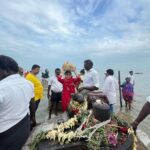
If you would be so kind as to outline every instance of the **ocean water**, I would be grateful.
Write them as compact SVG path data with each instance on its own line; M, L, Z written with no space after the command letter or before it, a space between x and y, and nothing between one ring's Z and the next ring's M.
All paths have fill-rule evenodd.
M134 88L135 92L135 94L136 96L145 98L150 95L150 70L145 71L141 72L143 74L134 74L135 84ZM121 82L122 84L125 80L125 79L128 75L128 71L120 71L121 78ZM102 88L104 81L105 76L104 73L100 72L100 88ZM119 72L115 71L115 76L118 80L118 73Z

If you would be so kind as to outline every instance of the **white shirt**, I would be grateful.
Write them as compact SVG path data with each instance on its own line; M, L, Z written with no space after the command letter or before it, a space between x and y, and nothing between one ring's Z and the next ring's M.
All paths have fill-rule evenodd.
M117 80L113 77L115 76L110 76L106 77L103 88L103 92L107 97L110 105L111 104L115 104L116 102L117 96L116 91L117 93L118 84Z
M63 86L62 85L58 80L56 76L52 76L49 81L49 84L47 84L51 86L51 89L52 91L57 93L62 92Z
M84 79L84 75L80 75L81 82L80 83L78 88L80 88L84 86L83 83Z
M34 88L31 82L21 77L20 75L16 74L15 75L11 75L0 81L0 133L1 133L7 130L15 125L19 122L26 116L29 111L29 103L32 97L33 99L34 95Z
M91 69L90 70L85 72L83 83L83 86L89 87L94 86L96 86L98 89L100 85L99 84L99 75L97 71L93 68Z
M130 78L130 82L133 86L135 83L134 76L129 74L128 77Z
M150 96L149 96L146 98L147 102L149 102L150 104Z

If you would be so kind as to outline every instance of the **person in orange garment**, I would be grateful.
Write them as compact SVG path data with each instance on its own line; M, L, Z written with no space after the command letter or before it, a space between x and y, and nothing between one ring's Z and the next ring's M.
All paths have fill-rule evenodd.
M62 111L64 112L66 111L71 99L71 94L75 93L75 89L77 84L81 81L80 77L76 75L76 76L77 77L73 78L71 71L67 71L64 73L65 75L64 79L63 77L62 79L59 75L58 80L58 81L62 83L63 87L62 96Z

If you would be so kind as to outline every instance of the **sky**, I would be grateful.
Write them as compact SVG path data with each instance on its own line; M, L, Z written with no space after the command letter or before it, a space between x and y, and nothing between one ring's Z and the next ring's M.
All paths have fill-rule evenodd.
M100 70L105 68L124 69L128 70L133 69L137 70L145 68L150 70L150 12L149 14L150 6L150 0L6 0L0 0L0 54L8 55L14 58L20 65L26 69L30 69L33 64L39 64L43 69L48 68L51 70L57 67L61 67L64 62L68 61L74 63L77 67L79 69L83 67L83 63L85 59L91 59L94 63L94 67Z

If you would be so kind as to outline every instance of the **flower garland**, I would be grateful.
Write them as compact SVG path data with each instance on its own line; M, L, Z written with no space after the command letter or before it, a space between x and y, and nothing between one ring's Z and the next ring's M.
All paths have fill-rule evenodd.
M76 102L78 101L71 100L70 105L69 103L70 110L74 112L74 114L78 114L84 111L86 111L88 106L87 101L86 101L82 103Z
M55 129L53 130L51 130L47 133L46 138L51 140L55 140L58 139L58 142L61 144L67 143L66 144L71 142L71 140L77 137L83 136L82 135L82 131L80 132L68 131L70 132L65 132L65 129L72 129L72 127L74 127L78 122L77 118L75 115L74 117L70 119L67 122L63 123L59 124L61 125L56 125Z
M133 146L133 150L137 150L137 144L136 146L137 138L134 133L134 130L131 128L128 129L128 134L133 136L134 141Z
M74 117L63 123L59 124L56 125L54 129L46 132L38 137L34 144L34 148L36 146L37 142L41 140L42 139L48 139L52 140L57 141L62 145L62 144L66 144L77 141L82 138L86 139L87 143L88 141L88 146L90 150L97 149L98 147L107 148L117 148L119 144L120 145L123 145L128 135L133 135L134 141L133 146L133 150L137 150L136 141L137 141L136 137L132 128L129 128L128 123L122 119L116 116L112 117L112 119L103 122L95 121L94 117L91 110L87 112L87 104L86 100L85 102L81 104L77 102L72 100L70 103L71 110L75 110L79 109L79 111L77 111L77 115L74 115ZM74 131L75 130L73 130L75 126L79 124L81 125Z

